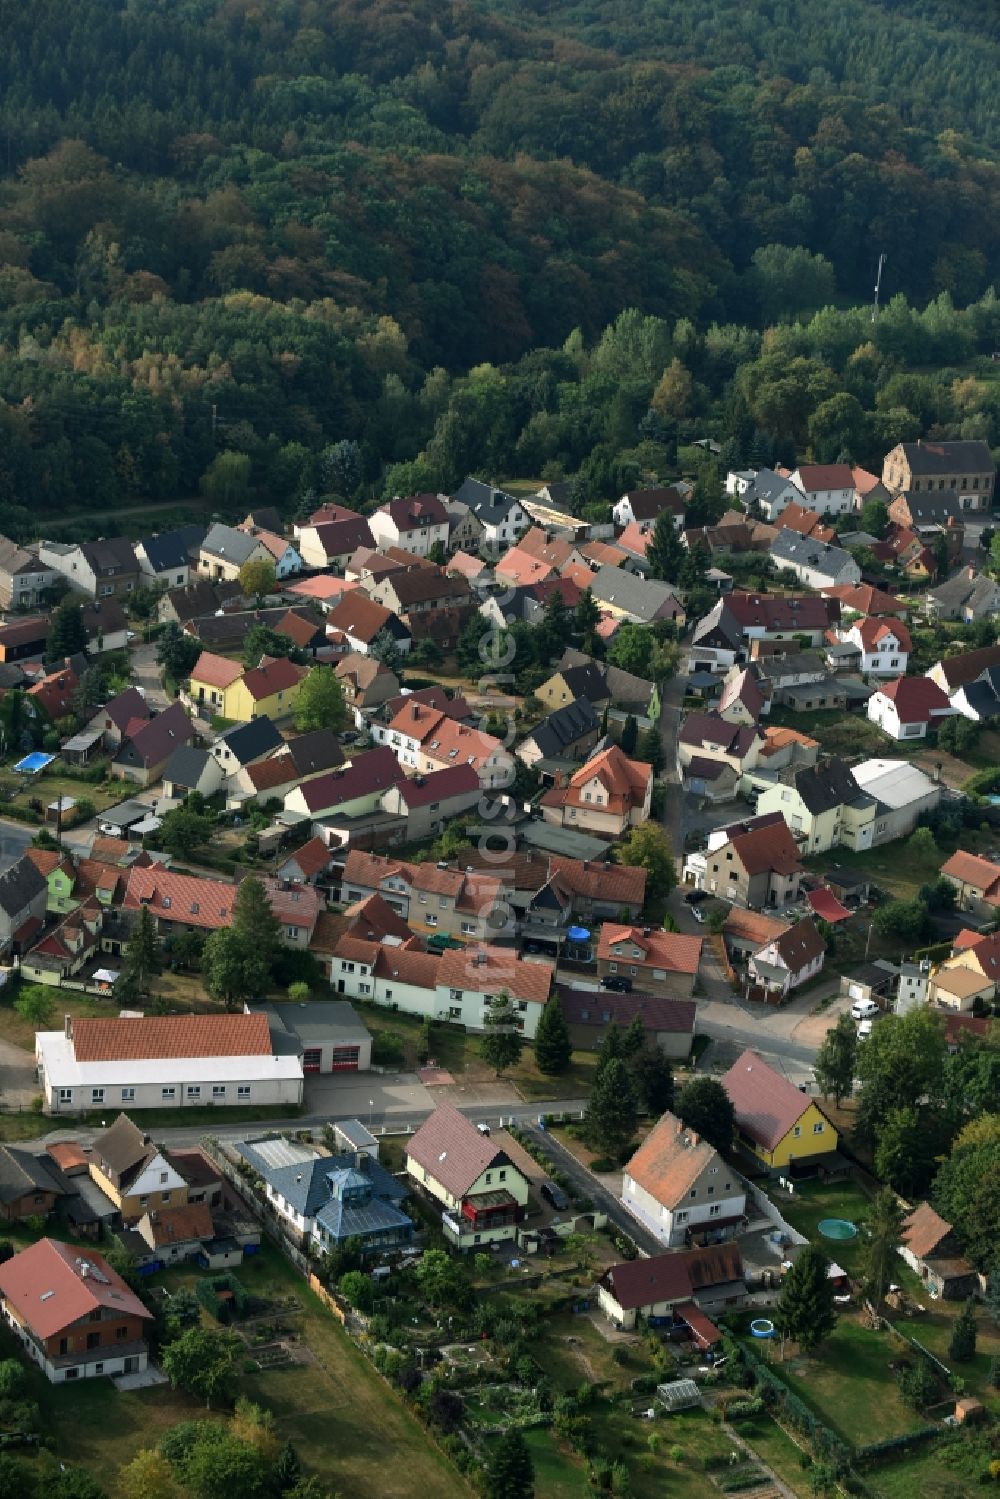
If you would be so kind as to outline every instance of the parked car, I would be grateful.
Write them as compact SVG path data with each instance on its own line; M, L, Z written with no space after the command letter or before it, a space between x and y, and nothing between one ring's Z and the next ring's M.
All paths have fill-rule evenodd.
M858 1024L857 1035L858 1041L868 1038L872 1034L873 1020L867 1019L862 1021Z
M601 987L608 990L624 993L630 993L633 987L632 980L629 978L618 976L606 976L601 978Z
M855 1001L851 1007L851 1017L857 1021L870 1020L879 1015L880 1009L877 1003L870 999Z
M696 905L691 908L691 916L700 924L704 924L706 920L705 914L700 905Z
M550 1204L553 1209L560 1212L568 1210L570 1204L567 1195L562 1188L551 1182L546 1181L540 1188L540 1196Z
M684 894L684 901L688 904L694 906L710 898L710 893L702 889L695 889Z

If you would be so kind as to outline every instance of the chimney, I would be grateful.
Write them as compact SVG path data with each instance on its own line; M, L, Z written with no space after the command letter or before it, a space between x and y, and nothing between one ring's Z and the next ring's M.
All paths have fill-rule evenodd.
M64 1017L64 1034L66 1038L72 1040L73 1034L73 1016L67 1013Z

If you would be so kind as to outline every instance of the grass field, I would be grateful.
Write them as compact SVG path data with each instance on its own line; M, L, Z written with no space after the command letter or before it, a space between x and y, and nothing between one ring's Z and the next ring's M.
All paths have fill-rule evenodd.
M461 1476L432 1444L421 1427L351 1343L345 1333L276 1250L267 1245L237 1272L246 1288L262 1296L296 1297L301 1306L303 1339L314 1361L308 1365L244 1375L239 1390L274 1412L280 1436L293 1440L307 1470L321 1476L335 1491L364 1499L408 1499L415 1494L468 1494ZM142 1447L152 1446L172 1424L205 1414L203 1406L166 1387L121 1394L106 1380L93 1380L53 1387L39 1374L32 1374L32 1397L38 1400L61 1459L83 1464L104 1481ZM156 1277L171 1285L194 1282L198 1273L184 1268Z
M55 770L33 777L24 777L14 774L11 765L0 768L0 785L11 787L16 793L10 800L16 805L26 808L32 800L38 799L46 807L60 796L72 797L76 802L85 799L91 801L99 812L124 800L129 793L127 783L115 780L94 783L70 776L61 775ZM0 802L0 816L4 806L10 804Z
M819 1234L817 1226L822 1219L840 1217L859 1224L869 1210L869 1199L859 1186L851 1181L836 1182L809 1182L796 1186L794 1198L788 1199L782 1194L779 1206L783 1215L793 1227L819 1245L849 1273L857 1269L862 1243L861 1234L851 1240L834 1242L825 1239Z
M967 1431L946 1439L938 1445L901 1457L898 1461L884 1467L875 1467L864 1474L867 1492L877 1499L965 1499L979 1488L992 1455L987 1441Z
M877 1333L863 1327L854 1316L842 1317L830 1337L823 1343L816 1356L800 1355L779 1362L777 1344L772 1344L774 1373L850 1446L860 1446L913 1430L925 1423L922 1417L905 1405L899 1396L890 1363L900 1358L900 1348L888 1333Z
M775 1421L759 1418L750 1422L740 1422L735 1428L751 1449L795 1494L805 1497L810 1494L811 1490L800 1460L804 1450L798 1446Z

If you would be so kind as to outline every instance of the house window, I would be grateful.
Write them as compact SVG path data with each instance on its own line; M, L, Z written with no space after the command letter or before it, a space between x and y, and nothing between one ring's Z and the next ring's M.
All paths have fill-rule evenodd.
M93 1104L100 1104L104 1102L105 1096L105 1088L92 1088L92 1098L91 1100Z
M163 1101L172 1102L176 1096L176 1087L172 1086L166 1086L161 1089L161 1097Z
M796 1125L793 1130L793 1135L797 1138L801 1136L801 1126Z
M67 1103L72 1102L73 1096L73 1090L70 1088L59 1088L59 1103Z
M297 940L300 929L296 926L287 926L285 930L286 932L286 936L291 940Z
M115 1332L116 1340L120 1342L128 1341L129 1335L129 1329L127 1325L116 1328Z
M121 1090L121 1101L124 1103L134 1101L135 1095L135 1087L123 1087Z
M618 972L618 966L616 962L609 962L609 971L613 974Z
M426 917L426 924L433 926L437 926L438 922L438 918L436 914L428 913Z
M201 1090L200 1085L188 1085L186 1091L186 1095L188 1099L196 1099L201 1097Z
M238 1098L249 1099L251 1095L251 1085L247 1084L248 1085L238 1085Z
M226 1085L213 1085L212 1090L213 1099L224 1099L226 1095Z
M369 995L372 991L372 986L366 983L359 983L358 987L360 995Z
M824 1131L824 1125L821 1121L813 1125L813 1134L822 1134Z
M687 1221L689 1215L686 1210L679 1210L675 1215L677 1223L681 1224Z
M715 1204L709 1207L709 1217L715 1217L721 1214L721 1204Z

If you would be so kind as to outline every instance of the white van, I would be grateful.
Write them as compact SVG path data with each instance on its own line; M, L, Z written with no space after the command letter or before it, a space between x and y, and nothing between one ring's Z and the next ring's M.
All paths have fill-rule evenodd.
M877 1003L870 999L857 1000L852 1004L850 1014L855 1021L874 1019L881 1012Z

